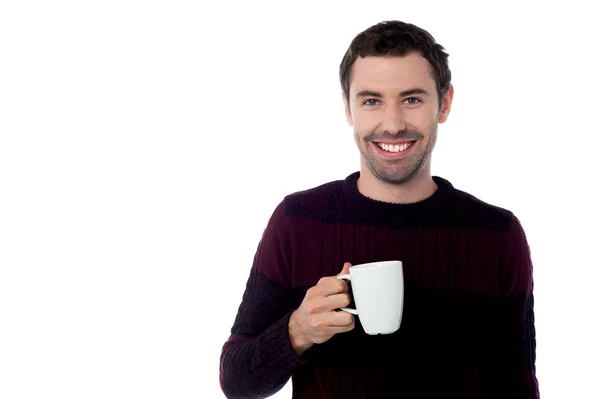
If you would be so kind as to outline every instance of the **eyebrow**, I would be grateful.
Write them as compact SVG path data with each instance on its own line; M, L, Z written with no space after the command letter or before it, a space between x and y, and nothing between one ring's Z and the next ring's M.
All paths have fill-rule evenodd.
M400 92L400 97L404 97L413 95L417 94L426 96L430 96L430 93L423 89L417 88L407 90ZM369 97L382 98L384 94L369 90L364 90L356 94L356 98Z

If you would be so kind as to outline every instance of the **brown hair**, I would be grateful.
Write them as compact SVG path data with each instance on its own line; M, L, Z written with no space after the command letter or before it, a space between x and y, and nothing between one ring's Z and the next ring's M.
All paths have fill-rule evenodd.
M373 26L358 34L352 41L341 62L339 72L341 86L347 101L349 100L349 94L352 66L358 57L377 56L403 56L413 51L417 51L428 60L432 67L437 89L439 105L441 106L443 95L449 90L451 79L451 74L448 64L448 55L443 47L437 43L430 33L412 24L399 21L384 21Z

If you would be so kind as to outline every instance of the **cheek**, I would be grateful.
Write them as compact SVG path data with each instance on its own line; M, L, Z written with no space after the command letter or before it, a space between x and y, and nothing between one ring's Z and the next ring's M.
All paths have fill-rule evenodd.
M417 128L421 133L427 137L431 134L431 132L437 128L438 121L437 118L437 114L433 114L429 112L424 112L414 116L416 117L413 120L413 126Z
M369 135L376 130L377 126L379 125L379 121L374 117L373 113L369 114L356 114L354 117L354 128L357 135L361 137L365 137Z
M419 126L424 129L426 128L430 128L433 124L437 122L437 115L438 114L427 111L429 112L420 112L415 114L414 117L414 122Z
M360 149L361 143L361 139L358 132L357 131L355 127L354 134L354 139L356 144Z

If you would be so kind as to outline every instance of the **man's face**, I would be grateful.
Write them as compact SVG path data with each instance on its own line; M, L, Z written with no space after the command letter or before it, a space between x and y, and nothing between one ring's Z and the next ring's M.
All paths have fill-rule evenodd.
M354 127L355 140L361 154L361 172L370 172L381 181L393 184L401 184L409 181L430 165L430 157L436 142L438 123L443 123L447 118L452 99L453 91L452 86L444 97L441 108L439 105L436 85L429 62L416 51L403 56L375 57L358 58L353 65L350 83L348 103L344 99L346 107L346 118L349 124Z

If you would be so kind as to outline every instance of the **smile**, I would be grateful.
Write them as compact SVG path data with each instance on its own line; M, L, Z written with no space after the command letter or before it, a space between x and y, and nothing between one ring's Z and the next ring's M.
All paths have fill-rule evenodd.
M385 151L392 153L396 153L405 151L409 148L412 147L415 142L416 141L410 141L412 142L407 142L400 144L392 144L380 143L376 143L376 145Z

